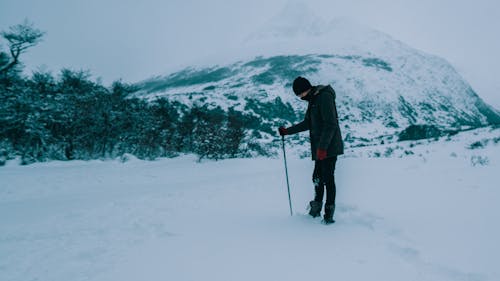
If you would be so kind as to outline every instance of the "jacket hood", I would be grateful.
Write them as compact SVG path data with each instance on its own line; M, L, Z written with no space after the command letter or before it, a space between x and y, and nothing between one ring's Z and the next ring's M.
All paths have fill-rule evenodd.
M313 89L312 96L317 96L320 92L324 90L328 91L332 93L334 97L334 99L336 98L336 94L332 87L329 85L316 85L318 86L314 86Z

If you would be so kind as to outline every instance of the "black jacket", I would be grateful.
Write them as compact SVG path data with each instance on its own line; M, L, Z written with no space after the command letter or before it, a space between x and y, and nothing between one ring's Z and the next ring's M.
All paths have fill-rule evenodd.
M308 107L303 121L287 129L287 134L293 134L304 131L309 130L310 134L311 151L313 160L316 160L316 152L319 147L327 151L327 158L343 154L344 152L344 148L338 120L338 116L335 101L336 95L334 90L330 85L324 86L319 85L312 88L310 93L311 97L308 103Z

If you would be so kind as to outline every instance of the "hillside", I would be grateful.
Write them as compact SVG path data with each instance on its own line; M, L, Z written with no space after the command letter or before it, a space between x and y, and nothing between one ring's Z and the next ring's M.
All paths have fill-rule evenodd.
M471 87L446 60L417 50L381 32L350 21L337 19L329 21L319 18L300 1L290 1L283 10L248 37L234 53L228 52L224 64L191 66L177 72L151 78L136 84L138 91L135 95L149 99L161 97L177 101L188 106L203 106L229 108L258 117L260 126L251 128L262 134L261 140L272 139L276 127L286 122L291 123L301 120L306 105L292 94L291 83L296 76L305 76L314 84L331 84L337 93L337 104L343 134L348 145L363 145L381 141L396 141L398 134L410 125L432 125L442 131L454 131L500 123L500 112L485 103Z
M412 124L421 124L434 125L445 130L454 130L500 123L500 114L484 102L450 65L441 59L415 51L392 59L386 59L356 55L297 55L266 57L259 57L249 61L208 68L189 68L164 77L152 78L137 85L140 89L137 95L151 99L162 97L180 102L188 106L199 105L219 106L226 110L230 108L257 116L262 122L261 130L265 132L287 121L294 122L302 118L305 104L293 96L290 84L294 77L302 75L307 77L316 84L323 83L330 84L335 88L337 95L337 103L341 125L347 140L355 144L364 141L368 142L386 136L394 136ZM289 114L288 105L292 107L294 114Z

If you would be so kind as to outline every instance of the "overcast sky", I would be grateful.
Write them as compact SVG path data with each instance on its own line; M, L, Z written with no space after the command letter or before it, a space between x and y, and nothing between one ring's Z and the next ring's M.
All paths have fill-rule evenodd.
M121 78L127 82L135 82L157 75L164 74L224 51L227 46L242 40L283 9L288 0L209 0L43 0L0 0L0 30L6 30L9 26L20 23L26 18L47 33L42 43L32 49L22 58L28 71L42 67L57 73L61 68L88 69L96 77L101 77L106 84ZM308 4L318 15L327 20L339 17L349 18L362 24L379 30L415 48L447 59L472 86L485 101L500 109L500 28L500 1L492 0L461 1L457 0L307 0ZM5 51L5 41L0 41Z

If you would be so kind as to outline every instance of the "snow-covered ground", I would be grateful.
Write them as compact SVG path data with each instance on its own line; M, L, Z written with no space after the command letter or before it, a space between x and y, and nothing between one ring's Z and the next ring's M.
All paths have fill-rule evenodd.
M351 150L338 160L336 176L338 190L336 224L326 226L307 216L306 205L312 197L311 175L313 164L310 160L297 158L290 148L288 158L294 216L290 217L282 159L239 159L198 163L190 156L154 161L90 161L54 162L20 166L10 163L0 169L0 281L40 280L63 281L96 280L176 280L480 280L500 280L500 219L500 153L499 130L483 130L464 133L450 139L416 146L406 143L389 155L386 146L380 148L381 157L373 159L374 147ZM483 139L490 139L475 149L466 148ZM398 158L410 149L415 154Z

